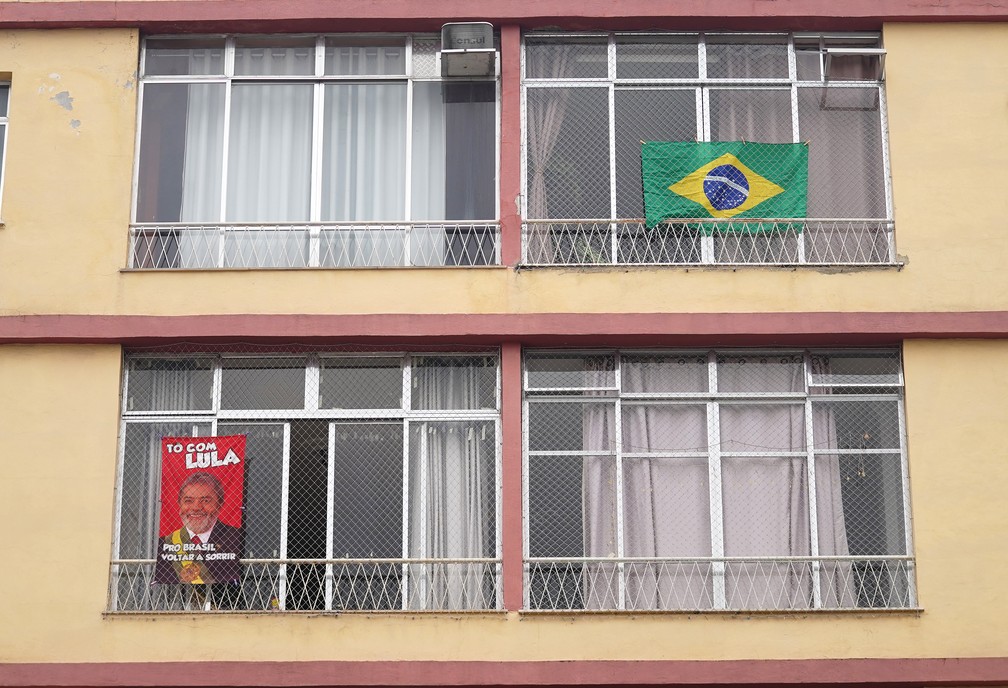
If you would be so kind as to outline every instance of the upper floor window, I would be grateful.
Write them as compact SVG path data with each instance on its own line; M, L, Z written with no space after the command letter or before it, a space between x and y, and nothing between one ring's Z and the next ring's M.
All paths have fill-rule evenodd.
M896 351L732 351L528 352L525 359L526 446L526 604L533 609L690 610L770 610L913 607L915 603L900 360Z
M350 355L332 352L309 355L223 355L129 356L125 363L120 474L109 605L113 611L201 610L486 610L500 607L499 388L496 354ZM237 580L197 585L167 581L155 575L163 438L233 436L245 437L242 515L243 543Z
M497 81L442 80L436 72L437 38L410 36L233 36L190 38L150 38L144 42L133 262L134 267L262 267L489 264L496 261L497 174Z
M730 34L529 34L524 40L523 83L525 122L525 262L536 264L571 263L669 263L874 264L894 262L883 80L884 55L878 35ZM717 142L785 144L807 147L807 178L801 189L804 211L797 216L761 215L758 205L744 216L764 222L708 214L700 204L686 204L696 212L680 212L655 227L644 225L645 209L641 146L646 142ZM742 199L752 191L750 178L736 190ZM663 190L691 170L662 181ZM694 167L701 169L705 161L698 152Z

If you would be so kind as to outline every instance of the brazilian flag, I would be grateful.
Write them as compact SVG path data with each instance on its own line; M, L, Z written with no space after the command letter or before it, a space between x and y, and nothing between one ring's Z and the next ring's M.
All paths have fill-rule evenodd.
M735 217L772 218L803 218L807 214L808 150L805 144L776 144L740 142L642 142L642 174L644 201L647 227L653 227L670 218L731 218Z

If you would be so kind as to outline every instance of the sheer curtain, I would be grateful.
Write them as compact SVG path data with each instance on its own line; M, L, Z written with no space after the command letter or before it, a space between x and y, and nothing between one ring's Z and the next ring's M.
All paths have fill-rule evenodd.
M806 423L803 401L751 399L719 402L721 543L712 543L707 407L698 403L636 402L628 398L622 401L624 557L709 558L722 544L725 557L779 558L806 557L811 554L809 499L816 499L819 554L848 555L837 457L818 456L816 467L816 494L810 494L807 476ZM586 557L619 557L616 528L616 473L613 465L615 404L586 402L583 418L584 446L584 544ZM731 562L725 566L725 606L730 609L804 609L812 605L811 567L804 561ZM631 609L705 609L714 606L714 572L711 563L632 563L625 564L626 606ZM804 365L800 360L726 358L718 363L718 393L752 394L804 394ZM683 365L674 359L626 358L621 365L623 393L702 393L707 391L707 365ZM585 608L617 608L620 582L615 562L586 565L584 591ZM847 564L825 563L821 569L823 607L853 607L852 593L843 589ZM812 417L818 452L837 446L831 410L817 407ZM600 373L586 371L587 387Z
M322 188L322 221L379 221L402 222L405 218L406 143L406 85L402 83L380 83L358 84L326 84L325 95ZM338 234L331 249L333 263L338 266L381 265L404 265L404 245L402 233L363 229Z
M310 214L313 86L303 84L236 84L232 91L228 168L226 217L229 222L273 223L308 222ZM305 264L307 256L307 234L303 232L252 231L229 234L225 249L225 264L252 265L266 267Z
M409 492L410 516L409 554L411 558L447 559L493 557L495 552L494 451L493 424L485 421L416 422L411 427ZM475 609L494 608L494 585L487 585L486 567L482 564L415 564L410 567L410 608ZM480 408L480 370L477 366L414 367L414 407L428 410L469 409Z
M693 404L631 405L624 401L622 419L624 452L651 454L646 458L624 458L624 486L625 552L628 557L711 557L709 481L707 457L707 423L705 406ZM713 604L711 564L701 563L633 565L626 577L627 608L657 609L710 608ZM682 365L668 360L626 359L622 367L623 390L634 392L704 392L707 388L707 365L688 362ZM677 452L676 457L660 456L666 452Z

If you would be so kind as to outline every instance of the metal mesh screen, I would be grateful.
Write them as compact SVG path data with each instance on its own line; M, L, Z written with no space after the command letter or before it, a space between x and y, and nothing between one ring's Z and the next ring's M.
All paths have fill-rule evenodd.
M896 351L781 352L763 351L570 353L544 351L526 353L527 605L535 609L822 609L867 607L904 608L914 606L912 550L909 541L900 359Z
M481 610L499 608L499 406L498 361L496 353L409 354L320 350L295 353L260 347L242 354L157 352L129 354L125 360L121 482L109 604L111 611ZM243 434L246 442L241 507L243 540L239 581L196 584L160 582L154 575L161 506L162 437L205 437Z
M888 184L883 85L877 56L837 63L827 74L821 67L825 48L801 38L799 51L785 35L697 35L611 34L577 38L534 34L526 37L524 92L525 99L526 219L523 238L523 262L534 265L575 264L888 264L896 262ZM696 141L804 144L808 149L808 179L805 217L713 220L698 203L695 217L671 218L656 227L644 226L640 144L646 141L690 142ZM865 37L856 37L850 43L867 50Z
M215 39L154 38L144 41L141 69L136 208L130 232L130 267L138 269L343 268L402 266L467 266L500 264L500 242L497 206L497 89L493 79L441 80L438 68L439 36L337 35L333 36L228 36ZM263 82L262 77L283 77L283 81Z

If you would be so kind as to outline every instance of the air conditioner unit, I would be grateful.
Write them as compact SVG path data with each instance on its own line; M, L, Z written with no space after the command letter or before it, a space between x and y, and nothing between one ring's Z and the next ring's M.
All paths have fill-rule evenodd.
M494 45L492 24L484 22L473 22L469 23L451 23L443 25L440 58L442 77L492 77L496 71L496 51Z

